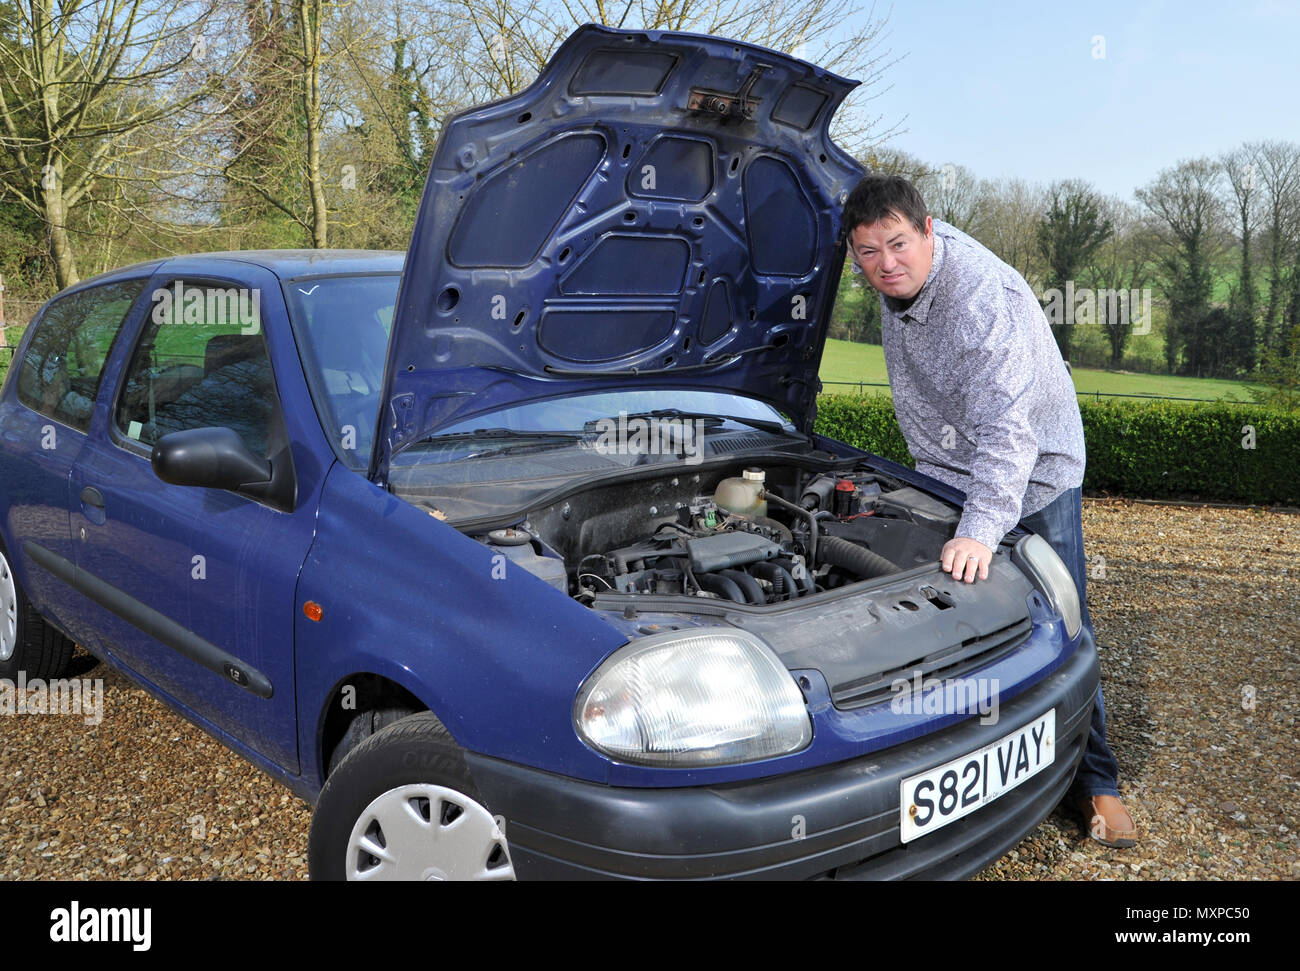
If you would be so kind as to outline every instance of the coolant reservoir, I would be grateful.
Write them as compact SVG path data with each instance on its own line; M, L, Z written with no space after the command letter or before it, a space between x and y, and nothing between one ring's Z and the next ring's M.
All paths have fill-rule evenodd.
M767 500L760 497L765 487L765 473L760 469L750 469L743 470L741 478L729 477L719 482L714 495L714 502L719 508L729 512L749 516L767 516Z

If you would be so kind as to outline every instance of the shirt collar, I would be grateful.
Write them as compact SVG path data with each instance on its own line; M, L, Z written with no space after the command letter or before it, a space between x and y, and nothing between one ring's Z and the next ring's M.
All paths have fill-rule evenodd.
M942 237L934 231L934 251L931 269L922 287L906 309L900 309L897 301L886 296L885 302L890 311L903 322L925 324L937 289L932 283L942 267L944 259L944 247Z

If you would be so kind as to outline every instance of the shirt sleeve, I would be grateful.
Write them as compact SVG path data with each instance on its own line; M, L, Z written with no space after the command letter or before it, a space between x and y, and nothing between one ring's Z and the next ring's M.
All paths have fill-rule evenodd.
M1018 523L1027 486L1038 456L1038 443L1030 422L1028 407L1035 380L1034 362L1029 352L1031 313L1039 308L1026 306L1022 296L1003 287L1000 282L991 281L971 294L961 337L964 352L956 390L962 395L967 428L974 428L975 447L966 501L955 535L974 539L995 551L1003 536Z

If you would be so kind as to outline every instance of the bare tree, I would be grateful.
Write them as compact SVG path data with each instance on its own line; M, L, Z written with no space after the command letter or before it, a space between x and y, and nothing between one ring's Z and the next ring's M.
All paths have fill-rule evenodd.
M291 239L304 240L314 248L328 247L331 215L338 210L338 196L331 202L330 193L351 188L356 175L328 164L327 145L357 112L357 77L385 44L379 32L351 0L250 0L246 6L247 32L266 38L252 50L245 73L231 82L231 87L244 93L238 110L230 112L221 146L209 163L218 169L211 175L226 186L225 202L228 215L242 211L243 218L257 219L275 212L287 220Z
M980 206L983 212L980 228L980 240L1032 284L1041 281L1045 268L1037 242L1038 227L1047 206L1046 191L1040 186L1021 179L1010 179L996 182L986 181L981 186L982 199Z
M868 8L853 0L718 0L712 4L683 0L527 0L521 4L500 0L455 0L476 37L472 49L458 52L466 67L467 93L476 101L502 97L523 89L536 77L560 43L579 25L593 23L628 29L675 30L730 37L796 55L842 75L862 80L834 121L833 136L851 153L858 154L896 133L897 123L886 127L880 115L871 115L865 107L886 90L885 72L894 62L882 47L885 19L877 17L874 3Z
M1300 145L1279 140L1248 144L1245 150L1250 153L1262 184L1265 213L1265 228L1269 242L1269 295L1262 322L1261 343L1266 347L1272 347L1283 305L1285 282L1283 278L1289 248L1300 244Z
M1240 252L1240 272L1237 286L1233 290L1229 313L1233 320L1235 332L1229 350L1242 370L1249 371L1254 369L1257 334L1257 295L1253 269L1252 244L1258 228L1262 190L1257 153L1250 145L1222 155L1219 161L1228 189L1228 208L1236 220L1236 231Z
M217 92L216 79L203 64L224 35L213 28L216 0L18 0L16 28L0 36L0 162L6 191L43 220L58 286L65 287L79 280L77 258L70 234L72 216L95 201L95 190L107 181L118 181L118 189L105 195L109 204L130 202L120 182L140 177L140 162L158 192L183 174L162 162L170 146L194 134L188 127L197 109ZM222 59L224 69L239 56L228 52Z
M980 180L964 166L949 162L935 168L920 179L917 185L932 215L964 232L978 234L987 201Z
M880 174L901 176L916 185L924 179L933 175L935 170L923 161L907 152L886 146L880 145L868 149L858 159L868 171Z

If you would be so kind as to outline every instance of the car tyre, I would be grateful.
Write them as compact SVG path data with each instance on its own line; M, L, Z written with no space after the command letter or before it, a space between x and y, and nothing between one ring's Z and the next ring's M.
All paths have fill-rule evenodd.
M0 678L14 682L20 672L24 672L27 680L42 679L47 680L62 677L70 666L75 647L74 642L55 629L41 617L26 596L15 574L4 546L0 543Z
M410 716L375 733L355 747L330 775L318 799L310 829L308 856L310 874L313 880L513 880L515 876L501 822L492 816L470 778L463 754L441 722L429 711Z

